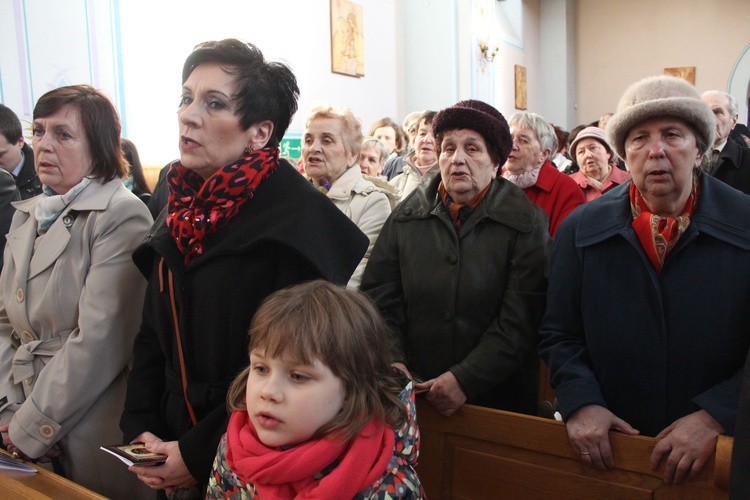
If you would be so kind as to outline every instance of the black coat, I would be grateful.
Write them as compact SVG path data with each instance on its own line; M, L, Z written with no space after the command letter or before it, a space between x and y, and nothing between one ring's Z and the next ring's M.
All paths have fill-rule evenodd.
M24 156L24 164L19 174L15 179L15 183L20 195L21 199L27 199L42 193L42 185L36 173L34 161L34 154L32 149L25 143L22 149Z
M746 194L750 194L750 149L740 146L736 142L729 140L720 154L720 158L714 171L712 176L741 191Z
M438 174L431 182L418 188L397 206L381 231L364 273L361 288L374 299L403 349L407 366L414 374L426 380L436 377L449 370L455 375L470 404L526 413L535 413L537 400L538 358L536 353L537 331L545 306L547 252L549 241L546 216L541 208L530 202L522 190L503 179L495 179L489 191L457 233L437 191L441 178Z
M10 228L12 219L16 209L10 203L21 199L13 179L12 175L3 169L0 169L0 260L0 271L3 265L2 258L4 247L5 249L6 236Z
M367 237L322 194L315 189L283 160L278 169L258 186L253 197L228 224L206 240L204 254L194 258L186 268L165 221L167 210L163 211L146 240L134 253L134 261L149 280L141 329L135 341L133 367L128 380L128 392L120 424L127 442L147 430L164 440L178 440L183 459L194 478L202 483L207 482L219 440L227 425L226 394L229 384L248 363L248 329L251 318L263 299L276 290L316 278L322 278L345 285L369 245ZM160 283L165 274L158 269L161 258L173 273L176 302L188 382L187 395L197 415L198 424L192 427L184 399L167 285Z

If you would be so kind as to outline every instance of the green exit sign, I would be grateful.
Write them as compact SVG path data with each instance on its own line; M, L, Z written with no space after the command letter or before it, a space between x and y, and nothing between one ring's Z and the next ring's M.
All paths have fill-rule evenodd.
M280 143L280 155L298 160L301 156L302 133L287 133L282 139Z

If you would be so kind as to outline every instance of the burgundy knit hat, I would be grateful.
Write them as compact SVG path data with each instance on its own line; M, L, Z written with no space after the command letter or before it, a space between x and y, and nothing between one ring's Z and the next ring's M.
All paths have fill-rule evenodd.
M440 143L444 132L457 129L471 129L482 135L488 148L489 153L494 162L500 165L504 164L512 147L512 140L507 122L503 115L492 106L482 101L469 99L459 102L452 106L442 110L435 115L432 123L434 136Z

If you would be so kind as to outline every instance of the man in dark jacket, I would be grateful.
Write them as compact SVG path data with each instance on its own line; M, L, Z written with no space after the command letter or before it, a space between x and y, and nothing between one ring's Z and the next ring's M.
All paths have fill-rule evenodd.
M745 193L750 195L750 150L730 138L730 134L736 124L738 116L737 111L737 100L730 94L716 90L705 91L701 96L702 100L710 106L716 118L715 139L709 157L704 161L703 166L712 176Z
M42 185L35 171L33 150L25 143L22 133L22 129L20 121L14 112L0 103L0 167L12 175L22 200L32 197L42 192Z
M434 133L442 151L438 160L440 172L428 185L422 185L398 205L382 229L364 274L361 288L375 300L402 348L406 367L425 382L416 385L439 412L449 417L465 403L533 414L537 404L538 357L535 352L538 325L544 308L546 281L547 218L542 210L531 202L519 188L497 176L498 167L506 161L512 142L506 120L495 108L481 101L467 100L439 112L433 120Z

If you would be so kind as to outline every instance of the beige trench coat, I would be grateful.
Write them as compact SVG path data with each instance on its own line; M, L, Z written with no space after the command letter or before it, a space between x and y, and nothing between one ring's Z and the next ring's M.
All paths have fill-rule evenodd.
M3 271L0 277L0 423L10 422L10 440L29 456L38 458L58 442L63 450L63 465L69 478L100 493L117 498L133 497L134 477L125 466L99 450L99 446L118 443L123 439L118 424L125 396L126 369L132 355L133 342L139 326L146 283L131 260L132 251L145 237L153 221L145 205L124 187L120 178L103 184L93 180L66 208L43 236L37 237L35 207L41 196L14 203L17 210L7 237Z

